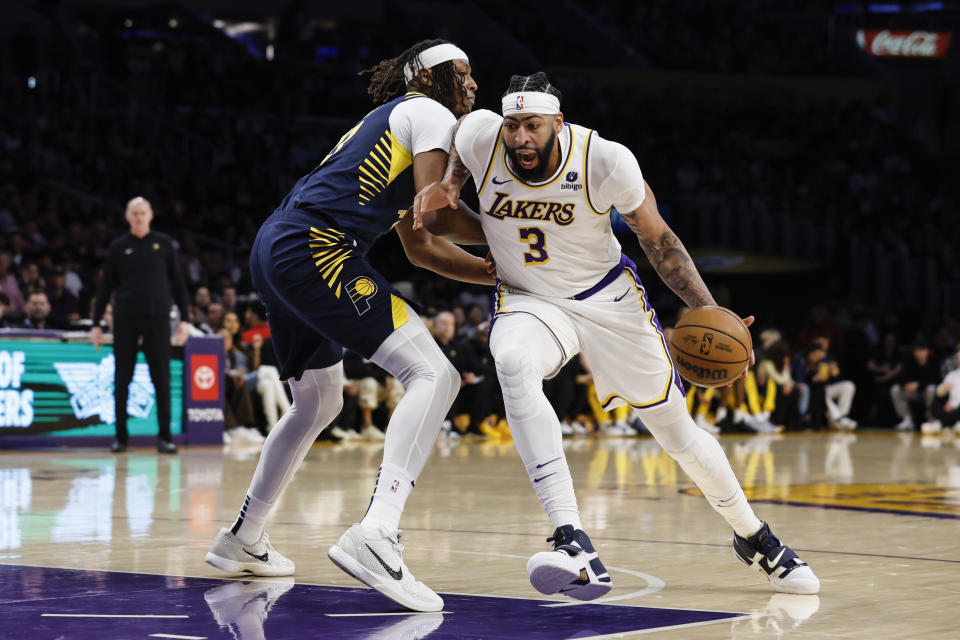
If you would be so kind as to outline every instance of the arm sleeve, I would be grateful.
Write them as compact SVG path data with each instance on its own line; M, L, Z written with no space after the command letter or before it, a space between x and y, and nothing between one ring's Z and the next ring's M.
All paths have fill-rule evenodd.
M613 207L622 212L629 212L635 210L643 203L646 194L643 175L634 154L622 144L605 140L594 134L590 147L590 163L588 181L591 186L590 200L598 211L604 212Z
M453 130L456 124L456 119L450 111L434 100L427 98L413 98L395 106L389 117L389 127L399 142L415 156L421 153L437 149L448 152Z
M464 165L478 181L483 175L497 141L503 118L490 110L479 110L469 114L462 119L459 127L456 132L454 143Z
M107 260L103 267L103 273L96 297L93 315L93 325L98 326L103 317L107 303L111 295L117 284L116 276L117 246L114 242L110 247L107 254Z
M169 276L174 300L180 312L181 321L189 322L189 298L187 294L187 290L180 265L178 250L171 239L169 242L170 252Z

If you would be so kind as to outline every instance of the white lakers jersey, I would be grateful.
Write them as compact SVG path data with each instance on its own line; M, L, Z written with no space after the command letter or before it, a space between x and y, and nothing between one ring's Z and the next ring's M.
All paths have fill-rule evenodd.
M621 145L600 139L591 129L567 123L556 137L561 153L560 167L553 176L539 184L526 184L514 172L507 157L501 129L502 117L489 111L478 111L464 118L456 135L457 150L464 164L472 173L478 192L482 225L501 280L510 288L539 295L568 298L581 293L597 284L621 260L621 248L612 231L608 213L613 205L634 209L640 205L644 195L643 180L634 156ZM603 148L604 159L598 162L594 157L598 146ZM624 151L629 159L623 160Z

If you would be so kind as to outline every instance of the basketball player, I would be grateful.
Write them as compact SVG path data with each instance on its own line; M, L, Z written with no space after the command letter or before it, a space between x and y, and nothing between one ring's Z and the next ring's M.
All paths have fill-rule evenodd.
M563 122L559 93L541 72L528 77L514 76L502 100L502 117L485 109L468 115L458 123L444 180L420 192L415 200L414 217L447 204L454 208L466 178L473 174L481 207L480 226L471 217L432 213L423 218L430 230L462 239L479 235L478 225L488 240L500 280L496 288L490 342L513 436L535 490L554 526L554 551L537 553L526 564L532 585L544 594L560 593L582 600L592 600L610 591L612 583L582 527L572 481L563 450L559 420L542 392L542 379L554 376L572 356L582 351L591 361L597 393L605 410L627 404L639 410L643 424L698 485L710 504L735 529L734 548L741 560L766 574L775 590L794 593L817 593L820 584L811 570L754 515L721 447L711 435L698 428L685 407L684 392L667 350L667 342L631 260L622 254L608 217L614 206L628 223L660 277L690 308L716 304L683 245L659 215L652 190L645 182L634 155L623 145L602 139L591 129Z
M428 587L416 581L403 561L398 524L405 503L425 463L459 387L459 377L413 309L365 257L376 239L394 227L411 262L465 282L494 284L493 266L445 240L412 228L412 216L404 216L416 190L442 177L456 117L470 112L477 87L465 52L442 40L428 40L373 68L368 93L381 104L350 129L317 167L300 179L259 231L251 255L251 279L265 306L282 378L289 381L294 403L268 436L236 524L218 533L205 561L222 570L272 576L293 574L295 565L272 547L264 530L265 520L317 436L341 410L344 381L342 347L354 350L400 380L406 391L392 415L386 434L383 459L368 510L328 551L334 564L404 607L420 611L441 611L444 601Z

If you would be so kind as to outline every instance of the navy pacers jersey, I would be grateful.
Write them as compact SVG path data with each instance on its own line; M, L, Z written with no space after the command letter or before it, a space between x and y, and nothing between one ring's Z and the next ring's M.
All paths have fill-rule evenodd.
M411 206L415 191L412 170L413 155L390 130L389 119L394 108L405 101L430 98L421 93L410 92L373 110L345 134L319 165L299 180L280 205L278 211L294 209L319 215L324 223L346 232L355 239L362 254L366 253L377 238L390 230Z

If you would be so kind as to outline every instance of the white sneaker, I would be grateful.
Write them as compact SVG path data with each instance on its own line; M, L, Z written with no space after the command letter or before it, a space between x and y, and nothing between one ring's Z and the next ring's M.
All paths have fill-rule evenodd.
M359 433L351 429L345 429L339 426L336 426L331 429L331 434L343 441L360 439L361 437Z
M715 434L720 434L720 428L715 425L710 423L704 414L697 414L695 418L695 422L698 427L710 433Z
M531 584L539 592L547 595L558 593L583 601L593 600L607 594L612 588L611 578L601 561L587 534L571 525L563 525L555 530L554 534L546 541L554 543L554 550L535 553L527 562L527 569Z
M794 551L782 543L772 533L767 523L764 523L760 530L748 538L744 538L734 533L734 550L740 560L767 577L773 589L779 592L797 594L815 594L819 592L820 586L819 581L808 565L800 559Z
M757 416L745 412L742 416L742 422L758 433L772 433L777 431L777 428L769 422Z
M562 436L570 436L574 434L574 428L570 423L563 419L560 424Z
M930 434L939 433L942 429L942 423L938 420L933 420L922 423L920 430L922 434Z
M385 440L385 432L381 430L375 426L371 424L362 430L361 435L366 438L372 440L381 441Z
M838 429L842 429L853 430L857 428L858 422L847 416L842 416L835 421L835 424Z
M589 429L581 422L578 420L571 423L573 430L574 435L583 436L589 434Z
M205 562L225 572L232 574L248 573L261 576L282 576L293 575L295 568L294 563L275 550L265 531L258 542L251 545L243 545L238 538L226 528L221 528L205 558Z
M327 552L332 562L347 573L397 603L413 611L436 612L443 610L443 601L434 591L414 578L402 559L403 546L400 542L401 530L390 532L384 527L371 531L357 523L347 530Z
M896 426L897 430L914 430L914 424L911 416L908 416L902 419Z

